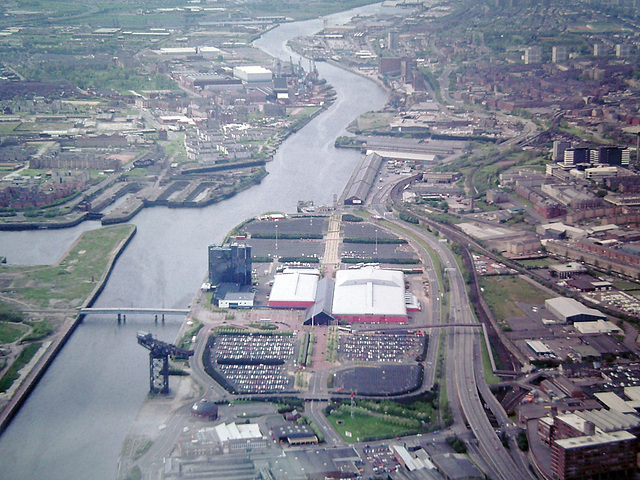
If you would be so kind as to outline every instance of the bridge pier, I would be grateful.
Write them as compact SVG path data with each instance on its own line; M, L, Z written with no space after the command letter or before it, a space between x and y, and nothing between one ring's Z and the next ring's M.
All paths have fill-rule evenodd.
M126 323L126 314L123 314L123 323Z
M118 313L117 316L117 323L120 324L121 324L121 313Z
M154 322L157 324L158 322L158 316L159 315L155 314Z
M165 314L162 314L162 316L161 321L163 325L165 322Z

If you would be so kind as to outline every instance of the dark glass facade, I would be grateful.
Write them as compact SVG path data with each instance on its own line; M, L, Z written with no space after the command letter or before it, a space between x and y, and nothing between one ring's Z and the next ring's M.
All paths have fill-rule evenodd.
M215 287L221 283L235 283L241 286L251 285L252 281L252 275L251 246L240 244L231 244L233 245L213 246L209 246L208 256L209 262L209 282Z

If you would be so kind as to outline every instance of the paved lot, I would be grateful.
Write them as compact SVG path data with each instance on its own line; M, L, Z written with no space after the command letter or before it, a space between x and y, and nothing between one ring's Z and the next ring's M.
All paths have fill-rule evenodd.
M396 394L412 390L418 387L420 383L420 373L422 369L420 365L416 364L412 365L393 365L387 364L383 366L359 366L346 369L337 373L334 382L334 388L341 389L346 392L353 392L359 395L387 395Z
M268 220L255 220L244 226L243 231L252 234L260 233L263 234L275 234L277 229L278 234L317 234L321 235L327 230L329 217L303 217L301 218L293 218L276 221Z

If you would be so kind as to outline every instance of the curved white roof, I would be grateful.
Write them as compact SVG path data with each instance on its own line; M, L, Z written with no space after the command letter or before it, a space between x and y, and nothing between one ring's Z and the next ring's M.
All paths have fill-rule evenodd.
M336 273L336 277L332 313L336 315L406 315L406 308L404 294L404 274L399 271L378 269L373 267L367 267L362 269L352 270L340 270Z

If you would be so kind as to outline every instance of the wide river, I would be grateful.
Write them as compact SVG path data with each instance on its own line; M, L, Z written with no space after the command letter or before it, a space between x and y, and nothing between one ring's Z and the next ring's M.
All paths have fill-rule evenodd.
M345 126L363 112L380 109L386 102L387 94L373 82L325 63L317 63L318 72L337 90L337 100L329 109L283 143L267 168L269 174L260 185L221 203L202 209L145 209L134 218L137 234L121 257L96 305L111 306L185 308L192 300L207 272L207 246L221 242L228 231L243 220L267 211L295 212L297 200L314 200L316 204L331 204L334 194L340 195L360 155L357 151L333 149L335 137L346 134ZM69 480L74 479L114 480L117 473L117 461L122 443L148 392L148 354L136 341L136 330L144 329L167 341L175 341L180 320L170 320L163 326L154 326L151 318L129 316L127 324L120 327L113 318L95 316L89 318L78 328L9 427L0 438L0 478L4 480L21 479ZM97 222L86 222L72 229L17 232L0 232L0 253L12 264L47 264L56 262L83 231L101 227ZM315 20L285 24L271 31L255 42L256 46L286 61L292 56L297 63L298 57L285 46L288 38L312 34L320 30L325 22L329 25L341 24L355 14L368 14L385 10L379 5L373 5Z

